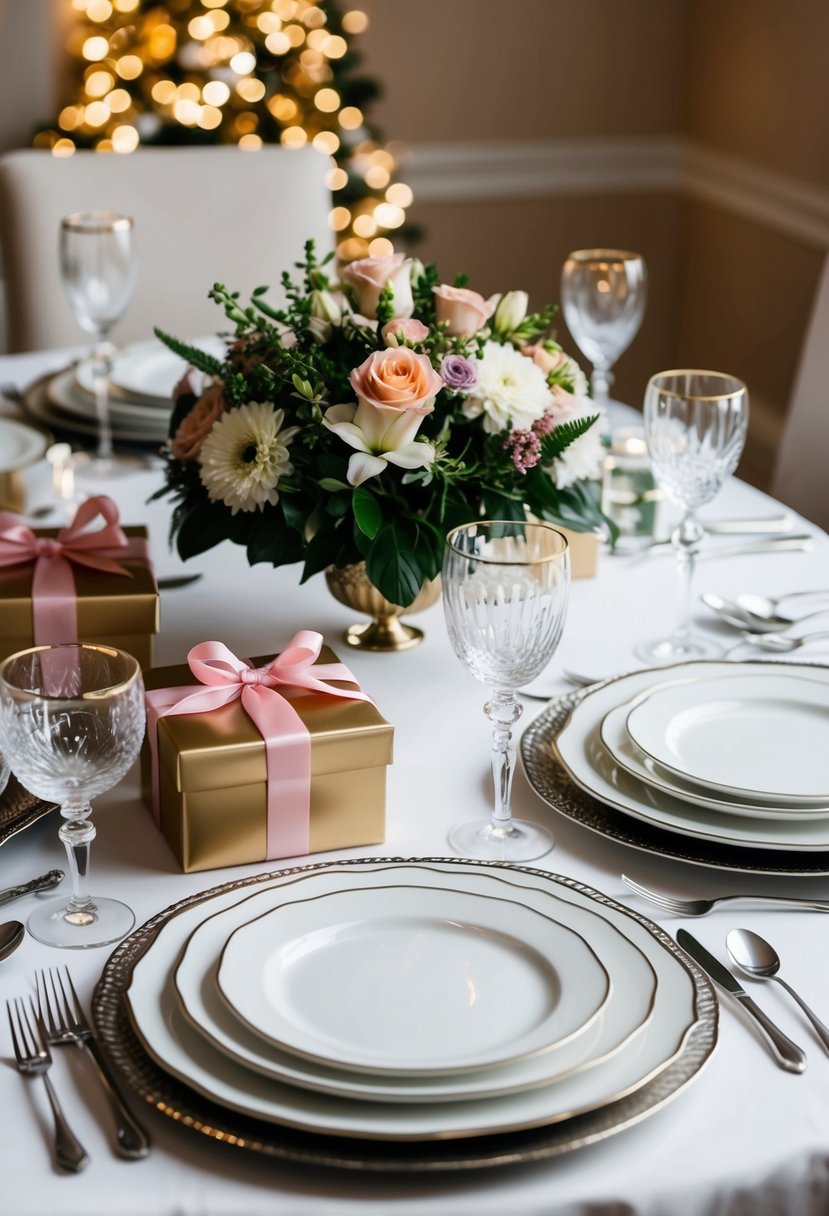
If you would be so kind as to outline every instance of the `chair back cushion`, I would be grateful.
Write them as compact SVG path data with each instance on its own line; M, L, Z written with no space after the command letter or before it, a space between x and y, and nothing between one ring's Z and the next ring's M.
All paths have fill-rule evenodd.
M60 217L71 212L97 210L124 213L133 217L138 276L134 300L112 334L118 344L150 337L156 325L180 337L195 338L227 327L222 311L206 295L217 280L240 292L243 304L257 285L272 284L269 302L281 304L280 274L302 258L304 241L314 237L319 251L328 252L334 243L329 223L330 196L323 179L331 160L310 148L295 150L267 146L255 152L230 147L141 149L127 156L80 151L61 159L46 151L15 151L0 159L0 237L5 277L10 352L79 344L85 340L61 288L58 260L58 234Z

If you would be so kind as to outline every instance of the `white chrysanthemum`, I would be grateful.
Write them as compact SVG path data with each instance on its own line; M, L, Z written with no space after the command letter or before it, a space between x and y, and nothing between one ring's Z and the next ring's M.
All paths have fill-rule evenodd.
M565 449L562 454L545 469L559 489L564 489L581 480L597 480L601 478L606 452L602 438L607 429L607 415L588 398L565 394L560 389L556 395L556 407L554 413L558 424L598 415L592 426ZM562 408L561 402L567 402Z
M216 422L203 443L200 454L200 477L211 501L219 501L230 508L232 512L261 510L265 503L276 504L279 496L277 488L280 478L293 472L288 447L297 432L297 427L282 428L284 412L266 403L249 402L241 407L227 411Z
M506 429L528 429L549 407L551 399L544 372L511 345L487 341L478 362L478 384L464 403L463 412L469 419L483 415L483 428L490 433L497 433Z

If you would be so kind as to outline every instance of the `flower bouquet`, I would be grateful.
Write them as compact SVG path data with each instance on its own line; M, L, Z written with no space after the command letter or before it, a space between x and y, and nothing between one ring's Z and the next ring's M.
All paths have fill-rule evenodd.
M529 514L582 531L608 525L598 506L604 420L588 399L585 375L548 335L555 307L529 315L527 294L516 290L487 300L458 281L442 284L436 268L397 255L357 260L341 269L336 284L309 241L298 281L284 273L285 308L270 306L265 287L257 288L248 306L220 283L210 292L233 326L223 361L158 331L160 339L192 365L176 389L166 456L166 483L157 493L174 497L173 533L180 555L185 559L226 539L245 546L249 562L303 563L302 582L323 569L364 562L369 582L393 605L406 607L441 569L445 533L455 525L482 517L519 520Z

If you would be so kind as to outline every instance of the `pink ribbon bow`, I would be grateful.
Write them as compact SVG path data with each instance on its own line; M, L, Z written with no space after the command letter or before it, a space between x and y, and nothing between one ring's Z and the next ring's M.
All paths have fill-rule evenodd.
M77 641L76 588L72 565L80 566L113 575L132 577L131 573L116 561L115 557L147 556L143 541L130 542L119 525L118 507L107 495L87 499L80 505L72 523L60 531L56 538L39 537L14 514L0 513L0 568L33 563L32 598L33 633L36 645ZM104 522L94 530L89 526L100 517Z
M224 644L214 641L204 642L189 650L188 665L204 688L178 687L147 691L148 736L151 753L153 816L160 824L158 733L158 720L161 716L209 712L238 699L265 741L267 770L266 859L302 855L309 851L311 744L310 732L288 699L277 689L285 687L356 700L372 701L363 690L332 687L327 680L357 681L343 663L316 664L324 638L315 631L299 631L281 654L261 668L254 668L234 655Z

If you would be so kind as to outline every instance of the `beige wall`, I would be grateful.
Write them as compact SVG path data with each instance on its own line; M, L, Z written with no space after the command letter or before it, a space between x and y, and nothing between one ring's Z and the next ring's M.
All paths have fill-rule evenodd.
M55 0L0 0L0 152L27 145L37 124L52 119L57 89L56 82L60 68L60 43L65 11L69 10L69 3L61 5Z

